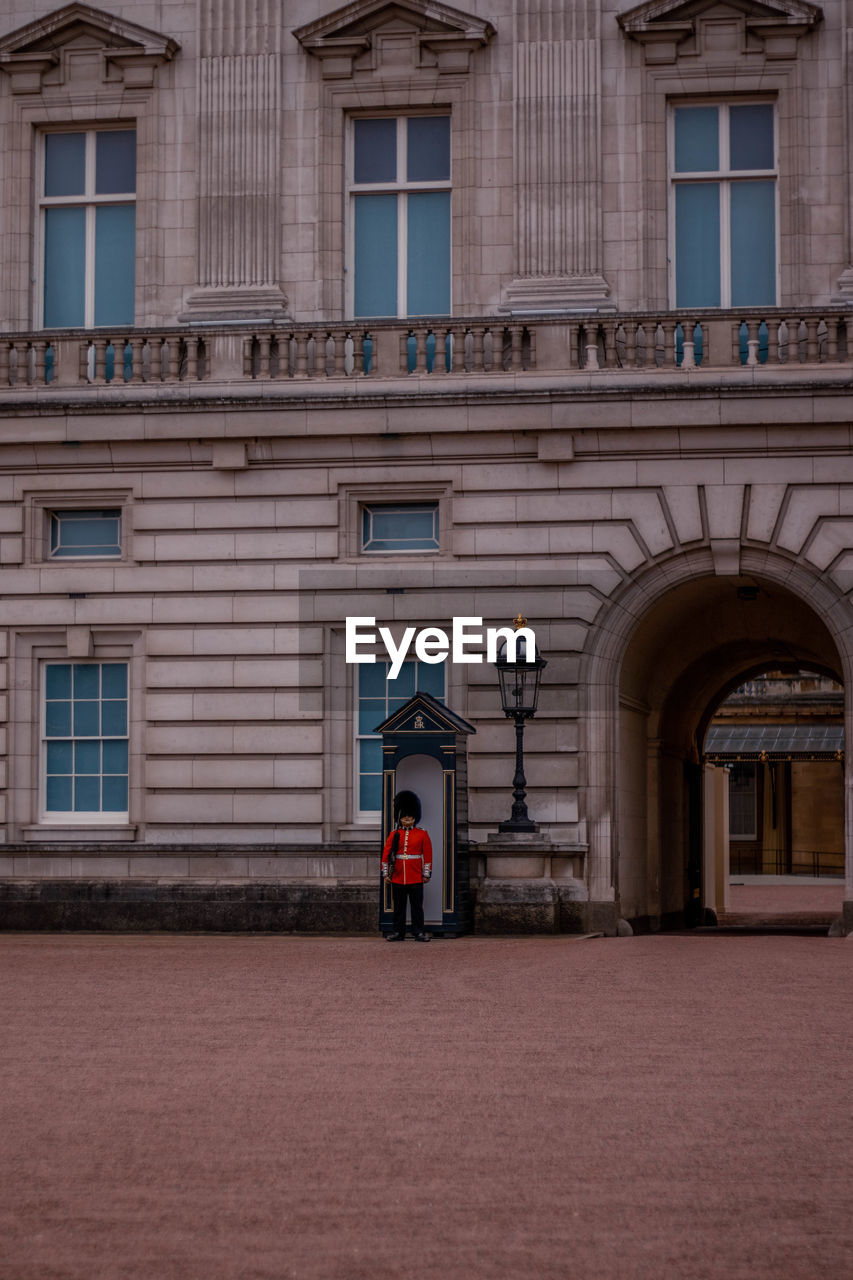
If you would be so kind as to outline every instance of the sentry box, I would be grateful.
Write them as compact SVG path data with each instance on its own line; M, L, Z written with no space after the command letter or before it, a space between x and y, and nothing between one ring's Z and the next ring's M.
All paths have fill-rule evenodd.
M433 871L430 883L425 886L424 905L426 930L435 936L456 937L472 928L468 847L467 738L476 729L426 692L419 692L373 730L383 736L382 845L394 826L394 797L399 791L412 790L420 799L422 815L419 825L429 832L433 849ZM392 930L391 887L382 882L380 905L380 928L384 933Z

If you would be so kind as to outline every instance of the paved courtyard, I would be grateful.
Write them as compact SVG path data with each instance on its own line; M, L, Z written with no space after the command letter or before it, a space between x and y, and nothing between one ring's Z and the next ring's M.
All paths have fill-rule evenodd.
M0 935L3 1028L0 1103L0 1276L5 1280L378 1280L383 1277L634 1278L811 1280L853 1274L853 1111L850 1104L853 940L800 937L667 936L620 939L466 939L391 947L373 938Z

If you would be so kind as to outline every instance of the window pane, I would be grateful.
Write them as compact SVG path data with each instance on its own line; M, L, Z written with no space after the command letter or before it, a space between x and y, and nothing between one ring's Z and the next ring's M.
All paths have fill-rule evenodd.
M48 701L46 705L45 718L45 732L48 737L67 737L71 732L71 701Z
M428 693L440 700L444 701L445 691L445 664L437 664L433 665L418 663L417 684L418 690Z
M407 122L407 177L410 182L445 180L450 179L450 117L428 117L410 117Z
M50 208L45 211L44 287L44 323L46 327L81 327L85 322L85 210L81 208Z
M774 169L773 108L771 104L751 104L730 107L730 165L733 170L748 169Z
M393 698L405 700L413 696L415 689L415 662L407 661L403 665L396 679L387 681L389 698Z
M360 778L359 793L359 806L361 810L381 810L382 780L382 774L362 774Z
M46 785L46 811L51 812L70 812L72 804L72 777L48 777Z
M377 725L381 723L386 717L386 708L385 699L370 699L362 698L359 702L358 729L359 734L373 733Z
M397 177L396 139L397 131L397 120L390 118L358 119L354 121L354 179L356 183L393 182Z
M397 197L393 195L360 195L355 198L355 293L354 308L356 316L396 316L397 310Z
M100 777L90 777L74 777L74 812L100 812Z
M382 773L382 757L381 738L375 738L360 742L360 772L365 773L369 772Z
M359 682L359 692L362 697L380 697L384 699L386 692L386 675L388 668L387 664L382 662L359 664L358 668ZM369 646L365 646L363 652L369 652Z
M128 770L128 741L103 741L102 746L103 770L104 774L126 774Z
M74 774L95 775L100 773L101 769L100 761L101 747L98 741L82 741L74 744Z
M102 665L102 694L104 698L122 698L127 696L127 666L123 663L110 663Z
M720 306L720 233L719 186L715 183L692 184L688 183L676 186L676 307Z
M102 784L103 801L102 806L103 812L126 812L128 808L128 782L126 777L112 776L114 777L104 777Z
M96 173L95 188L96 194L124 194L136 191L136 134L134 130L103 131L96 134Z
M47 744L47 774L72 774L72 742L51 742Z
M417 551L438 549L438 503L406 506L388 506L378 505L365 508L363 551Z
M51 555L55 557L76 557L90 555L120 555L120 510L101 511L70 510L51 513Z
M415 193L408 195L408 270L407 315L445 315L450 313L450 191Z
M46 695L48 699L63 698L71 698L71 664L51 664L46 667Z
M125 701L103 701L102 706L102 733L105 737L110 736L124 736L127 732L127 705Z
M50 133L45 136L45 172L44 195L49 197L83 195L85 191L85 133Z
M73 708L73 732L75 736L97 737L99 733L99 702L81 702L75 701Z
M100 691L100 668L98 664L76 664L73 669L73 686L75 699L95 699L99 697Z
M775 183L771 181L742 181L731 183L731 296L732 306L776 305L775 196Z
M135 230L135 207L131 205L98 207L95 212L95 304L94 325L132 324L134 318Z
M719 169L719 132L717 107L691 107L675 109L675 172L693 172L714 171Z

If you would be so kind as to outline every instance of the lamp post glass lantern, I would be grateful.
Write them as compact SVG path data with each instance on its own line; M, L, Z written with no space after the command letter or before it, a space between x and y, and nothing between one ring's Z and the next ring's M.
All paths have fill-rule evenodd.
M508 718L514 718L516 733L516 762L513 783L513 802L510 820L499 824L500 833L537 832L538 826L528 815L526 803L526 780L523 764L523 738L525 721L536 714L542 669L547 665L536 648L533 662L527 662L527 639L523 636L518 639L514 661L508 661L506 640L501 644L495 666L498 673L503 711ZM527 621L519 614L514 623L516 631L525 626Z

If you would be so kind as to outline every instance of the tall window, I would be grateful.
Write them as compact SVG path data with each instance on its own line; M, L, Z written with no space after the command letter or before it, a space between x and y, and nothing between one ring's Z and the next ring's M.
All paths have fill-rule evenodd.
M136 135L132 129L49 132L42 136L43 150L40 208L42 255L42 322L45 327L87 327L133 323L134 314Z
M731 840L757 840L757 767L755 763L737 763L732 766L729 772L729 832Z
M42 741L43 814L46 818L66 820L109 816L113 820L126 819L128 811L128 664L123 662L85 663L48 663L44 669Z
M421 115L402 117L357 118L352 121L351 210L352 314L360 317L438 315L451 313L450 116Z
M775 306L777 298L777 248L775 111L772 104L765 102L678 106L672 112L671 147L671 255L674 260L674 295L676 307Z
M377 725L402 706L418 691L428 693L443 702L445 695L445 663L429 664L413 660L404 663L395 681L386 680L391 663L378 661L373 664L362 664L357 667L356 692L356 810L362 818L377 818L382 808L382 738L373 732Z

